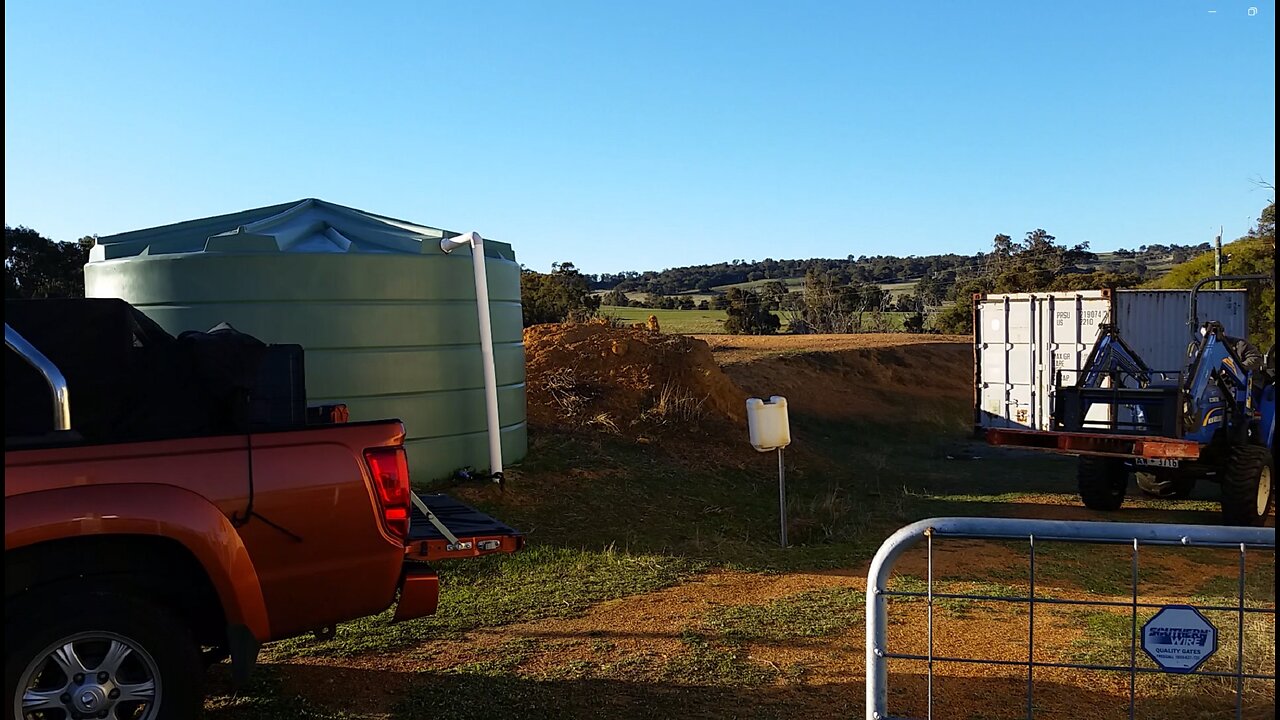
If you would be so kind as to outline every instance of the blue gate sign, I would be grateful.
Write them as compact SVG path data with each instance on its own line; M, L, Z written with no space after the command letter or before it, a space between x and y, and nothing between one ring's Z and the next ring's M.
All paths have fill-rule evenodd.
M1161 609L1142 626L1141 647L1163 671L1177 673L1189 673L1194 671L1218 649L1218 634L1216 628L1195 608L1185 605L1168 605Z

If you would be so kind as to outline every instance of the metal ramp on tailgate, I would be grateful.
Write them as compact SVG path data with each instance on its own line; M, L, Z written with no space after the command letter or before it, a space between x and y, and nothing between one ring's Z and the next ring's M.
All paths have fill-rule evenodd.
M524 537L520 532L489 516L447 495L439 494L413 493L409 536L405 543L407 559L428 561L515 552L524 546Z

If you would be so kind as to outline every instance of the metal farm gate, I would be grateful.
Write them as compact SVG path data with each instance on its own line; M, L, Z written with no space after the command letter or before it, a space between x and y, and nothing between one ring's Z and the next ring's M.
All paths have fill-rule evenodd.
M1252 612L1275 616L1275 609L1245 605L1246 553L1270 553L1274 562L1275 528L1260 528L967 517L924 519L901 529L884 542L871 563L867 583L866 658L866 719L879 720L893 718L888 709L889 660L923 661L926 666L926 715L933 719L935 663L954 663L1025 668L1025 718L1035 717L1035 676L1037 668L1060 668L1128 674L1128 717L1134 718L1137 676L1146 673L1172 673L1235 679L1235 718L1242 715L1245 680L1275 681L1275 672L1246 672L1244 657L1245 618ZM1228 549L1238 555L1237 602L1233 605L1162 605L1139 602L1139 564L1142 548L1152 546ZM1036 660L1036 607L1048 605L1127 609L1131 633L1127 664L1094 664ZM1037 542L1103 544L1130 548L1130 599L1068 599L1036 595ZM953 600L1005 603L1025 608L1027 644L1025 659L985 659L934 654L934 603ZM1028 592L1025 596L934 592L934 542L944 537L1026 543ZM926 601L926 653L897 653L888 647L889 599L896 597ZM888 587L896 559L922 539L926 542L928 578L923 590L893 591ZM1217 648L1217 631L1199 611L1225 611L1233 614L1237 639L1230 651L1235 655L1232 672L1200 670L1200 666ZM1158 611L1139 631L1139 611ZM1139 665L1139 658L1150 655L1157 667ZM951 716L940 704L938 718Z

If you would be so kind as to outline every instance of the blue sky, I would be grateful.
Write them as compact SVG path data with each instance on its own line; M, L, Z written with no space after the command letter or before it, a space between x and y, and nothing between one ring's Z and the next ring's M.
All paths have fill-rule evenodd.
M1041 226L1068 243L1088 241L1095 249L1208 241L1222 224L1229 239L1244 233L1272 193L1253 184L1275 176L1275 24L1273 0L1067 3L927 2L547 2L190 3L9 2L5 4L5 223L28 225L57 240L106 234L309 197L511 242L529 268L567 259L592 272L647 269L737 259L981 251L998 231L1016 236Z

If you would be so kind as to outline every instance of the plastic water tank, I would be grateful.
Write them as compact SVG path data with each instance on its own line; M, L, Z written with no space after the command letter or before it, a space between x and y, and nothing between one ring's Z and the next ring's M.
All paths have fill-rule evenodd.
M463 467L488 468L485 405L470 251L464 248L447 255L439 247L440 239L454 233L311 199L99 238L85 271L88 297L122 297L172 333L206 329L224 321L269 343L298 343L304 347L309 404L348 403L351 421L399 418L405 423L410 467L416 481L435 480ZM485 240L498 383L504 466L522 459L527 449L525 380L518 264L509 245Z

